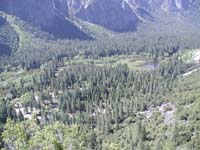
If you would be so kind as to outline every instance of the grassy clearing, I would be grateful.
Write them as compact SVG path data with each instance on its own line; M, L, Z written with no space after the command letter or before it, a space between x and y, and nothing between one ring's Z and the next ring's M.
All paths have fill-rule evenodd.
M149 66L154 63L153 62L150 58L144 58L129 56L131 57L123 58L119 60L115 63L116 65L119 64L125 64L130 68L128 69L135 70L148 70L150 69L151 71L151 68L148 68L148 66Z
M65 62L64 66L59 68L58 69L55 75L58 76L60 72L61 72L67 67L70 65L83 64L93 64L100 67L106 65L111 65L114 67L118 65L123 64L127 65L130 70L144 71L145 70L152 70L157 66L154 66L153 60L149 58L143 58L139 56L128 55L119 55L121 56L116 56L100 58L96 59L90 58L85 58L78 56L71 60L66 59Z
M148 66L153 64L153 60L149 58L143 58L139 56L135 56L131 55L127 56L128 55L121 55L119 56L107 57L103 58L95 59L76 57L75 59L68 61L70 60L66 60L65 64L67 65L72 64L88 64L92 63L98 66L109 65L116 66L120 64L125 64L130 68L128 69L135 70L149 70Z

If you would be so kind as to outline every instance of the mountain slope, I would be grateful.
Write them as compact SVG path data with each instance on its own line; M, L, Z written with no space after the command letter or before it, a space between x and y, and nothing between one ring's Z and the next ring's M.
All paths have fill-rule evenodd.
M68 11L70 16L75 17L79 17L78 18L91 23L100 25L108 29L115 31L132 31L136 30L140 23L149 22L151 23L159 13L161 11L166 14L171 13L171 15L180 15L187 11L196 12L200 5L199 5L197 0L113 0L109 1L105 0L97 1L99 0L67 0L68 4ZM186 16L189 18L191 16Z
M10 55L12 50L16 50L18 46L18 36L14 30L11 26L4 18L0 17L0 56L5 55Z
M23 20L30 23L35 26L40 28L40 29L53 35L57 38L64 38L75 39L73 38L86 39L90 37L88 36L84 33L70 21L66 19L65 20L64 12L61 8L63 7L59 7L59 11L56 10L58 9L54 6L58 6L58 3L53 3L53 1L49 0L41 0L43 1L37 0L12 0L8 1L6 0L2 0L0 3L0 10L18 17Z
M182 19L190 19L192 15L198 16L200 6L200 2L197 0L110 0L108 3L108 0L44 0L1 0L0 5L0 10L18 17L24 21L28 22L44 31L53 35L58 38L67 38L72 39L76 38L83 39L88 39L89 37L84 31L82 24L73 21L77 19L77 18L83 21L97 25L113 31L122 32L136 31L141 24L146 23L152 24L151 23L159 19L157 16L160 16L161 20L167 15L178 16ZM166 20L169 18L165 18Z
M78 2L70 3L69 7L70 7L71 14L79 18L92 23L100 25L112 30L117 31L128 31L126 30L134 31L136 27L138 20L137 16L135 15L128 4L120 0L118 1L114 0L110 0L109 4L108 2L107 4L107 0L102 0L100 1L92 1L92 3L89 3L89 2L84 5L79 4ZM78 8L76 7L79 6Z

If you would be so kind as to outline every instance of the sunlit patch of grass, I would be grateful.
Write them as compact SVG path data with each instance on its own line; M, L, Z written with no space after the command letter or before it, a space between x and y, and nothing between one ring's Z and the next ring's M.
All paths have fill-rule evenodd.
M107 57L95 59L91 58L85 58L77 57L74 59L69 61L68 59L65 63L65 67L67 65L84 64L95 64L97 66L109 65L116 66L120 64L125 64L130 68L128 69L135 70L149 70L147 65L153 63L152 59L148 58L142 58L138 56L128 55L121 55L119 56Z

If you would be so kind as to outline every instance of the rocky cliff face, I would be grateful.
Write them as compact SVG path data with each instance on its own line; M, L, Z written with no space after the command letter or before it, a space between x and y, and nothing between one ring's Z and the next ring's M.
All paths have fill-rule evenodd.
M189 8L191 4L192 3L188 0L164 0L161 7L163 7L161 8L167 11L174 11L181 10L185 10L189 9Z
M94 1L87 1L89 2L84 4L86 5L74 5L75 7L74 6L73 10L78 6L80 8L76 11L74 11L73 11L73 15L86 21L103 26L109 29L121 32L122 31L127 31L127 30L131 31L135 30L138 19L134 12L132 11L130 6L125 2L121 0L109 0L109 4L107 0L100 0L102 1L96 0L92 0Z
M188 10L193 7L194 2L199 0L108 0L72 0L66 0L68 4L68 11L71 16L75 16L83 20L96 24L101 25L109 29L111 29L115 31L132 31L136 28L139 23L139 22L148 21L152 21L153 19L152 11L161 10L165 12L177 13L181 13L183 11Z
M134 31L137 27L140 22L151 21L155 18L151 13L160 10L164 12L177 13L187 10L195 9L199 8L200 4L199 0L0 0L0 9L7 12L18 16L24 20L28 21L37 26L39 26L46 31L50 32L54 32L55 36L65 37L66 33L69 37L73 37L74 32L81 37L85 37L84 33L81 32L69 19L75 17L94 24L100 25L108 29L121 32L128 31Z
M58 38L69 38L71 39L76 38L85 39L90 38L84 33L70 21L64 18L68 16L68 10L67 1L63 0L1 0L0 3L0 10L5 11L5 12L16 16L27 22L31 23L33 25L41 28L42 30L51 34Z

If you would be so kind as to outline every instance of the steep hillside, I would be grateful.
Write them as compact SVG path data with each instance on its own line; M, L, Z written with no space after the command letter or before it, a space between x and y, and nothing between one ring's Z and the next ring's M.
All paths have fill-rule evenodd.
M37 0L11 0L9 1L5 0L0 1L0 10L5 11L5 12L16 16L24 20L41 29L46 32L50 33L58 38L72 38L87 39L88 37L82 30L82 26L73 22L74 18L78 18L84 21L101 26L114 31L120 32L135 31L140 24L145 23L150 23L154 21L161 10L165 14L176 15L183 16L188 19L193 14L182 15L186 12L198 12L199 10L200 4L198 0L110 0L108 4L107 0L45 0L41 1ZM165 18L166 20L169 18Z
M138 26L142 23L150 22L150 23L159 18L155 18L161 11L165 14L161 18L165 17L165 15L170 13L171 16L177 15L182 16L186 12L197 12L199 7L199 2L196 0L113 0L109 1L109 3L105 0L97 1L99 0L86 0L88 1L80 0L81 1L73 0L68 0L68 11L71 17L75 17L74 16L94 24L97 24L114 31L132 31L136 30ZM185 16L186 19L190 18L192 14ZM165 18L166 20L169 18Z
M10 55L12 51L12 50L16 50L18 47L18 36L14 30L11 26L4 18L0 17L0 56L5 55Z
M5 25L1 26L1 31L0 36L2 49L7 49L8 55L12 50L16 50L17 48L25 50L30 47L37 47L36 43L41 43L40 41L46 41L46 39L58 38L71 39L90 39L90 37L98 39L109 37L114 38L122 36L117 32L125 32L134 31L134 37L143 39L142 35L150 35L149 39L156 35L163 36L175 36L173 30L176 29L176 33L177 39L182 40L179 38L186 35L190 35L194 36L198 34L200 24L199 9L200 3L196 0L112 0L108 2L105 0L97 1L99 0L45 0L41 1L37 0L2 0L0 3L0 9L4 12L6 20L3 22L10 22ZM8 31L12 34L7 34L6 31ZM4 42L6 38L8 42ZM1 51L5 53L5 50ZM6 34L7 38L4 37Z
M161 5L162 9L168 11L185 10L189 9L190 5L190 4L189 0L164 0L162 4Z
M75 1L69 5L70 9L72 15L74 15L79 18L92 23L100 25L112 30L117 31L134 31L136 28L137 22L139 21L137 17L131 9L129 5L126 3L121 1L111 0L108 4L107 0L103 0L99 1L95 0L93 1L89 3L89 2L83 5L79 4L78 1Z
M4 11L5 12L16 16L25 21L30 23L35 26L38 27L42 30L51 34L57 38L64 38L75 39L73 38L86 39L90 37L88 36L84 33L76 26L70 21L64 18L67 16L67 12L64 16L65 13L60 6L59 3L53 3L53 1L47 0L39 1L41 0L22 0L24 1L12 0L8 1L6 0L2 0L0 3L0 10ZM58 4L59 12L56 7Z

